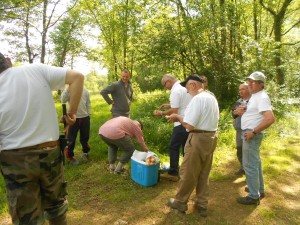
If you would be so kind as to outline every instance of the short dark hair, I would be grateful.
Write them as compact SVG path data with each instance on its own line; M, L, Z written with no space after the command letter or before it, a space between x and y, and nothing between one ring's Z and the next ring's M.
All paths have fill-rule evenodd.
M128 69L124 69L123 68L122 73L125 72L123 73L128 73L130 76L131 74Z
M0 52L0 73L2 73L2 72L10 67L5 56Z

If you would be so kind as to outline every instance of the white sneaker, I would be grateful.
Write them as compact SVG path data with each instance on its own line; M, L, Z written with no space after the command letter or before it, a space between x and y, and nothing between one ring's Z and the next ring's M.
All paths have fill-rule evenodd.
M84 153L82 157L83 160L85 161L89 161L89 158L88 153Z
M124 174L128 171L124 168L120 169L122 170L114 170L114 174L119 174L117 175Z
M71 165L77 166L79 164L77 160L74 158L70 158L72 159L69 159L70 164L73 164Z

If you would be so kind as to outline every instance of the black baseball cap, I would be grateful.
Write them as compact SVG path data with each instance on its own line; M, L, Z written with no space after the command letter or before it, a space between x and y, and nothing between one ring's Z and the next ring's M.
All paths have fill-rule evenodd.
M191 80L197 81L202 83L206 83L205 82L201 77L200 79L199 75L195 74L191 74L193 75L189 75L185 81L180 83L183 87L185 87L188 81Z

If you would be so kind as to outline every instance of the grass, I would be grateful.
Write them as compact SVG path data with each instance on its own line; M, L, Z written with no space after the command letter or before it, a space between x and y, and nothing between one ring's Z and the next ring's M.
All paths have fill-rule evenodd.
M267 194L259 207L250 206L246 207L238 205L234 199L240 195L244 195L245 177L237 178L233 174L239 167L236 157L235 144L235 134L231 124L232 120L228 110L223 110L221 114L219 138L217 148L215 152L212 170L210 176L209 216L205 219L193 212L192 201L189 202L189 209L186 215L176 213L165 206L167 199L175 196L177 184L161 180L155 187L143 187L133 182L129 176L117 176L106 172L107 158L107 147L98 136L98 130L101 124L110 118L109 106L103 101L98 93L91 93L92 108L91 123L91 133L90 144L92 148L90 155L91 161L85 164L82 160L77 168L66 163L65 176L68 182L69 204L68 220L71 225L133 224L140 225L158 224L163 225L185 225L208 224L217 225L226 224L230 225L241 224L274 224L278 225L289 224L300 225L300 181L299 177L300 169L299 143L300 123L299 114L288 114L286 118L279 119L272 127L268 129L264 139L261 151ZM140 95L138 101L133 103L131 119L141 119L144 124L144 134L147 145L159 156L162 162L168 161L167 148L172 129L172 124L167 123L164 118L156 118L151 115L153 110L163 103L168 102L167 94L158 92ZM10 219L7 210L6 198L2 176L0 182L0 225L10 224ZM76 144L75 155L80 161L81 149L80 144ZM60 104L56 104L60 115ZM193 192L191 198L195 197Z

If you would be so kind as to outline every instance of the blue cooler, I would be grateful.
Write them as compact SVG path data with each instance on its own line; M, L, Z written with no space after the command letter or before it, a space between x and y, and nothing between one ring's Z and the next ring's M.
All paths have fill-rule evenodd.
M141 185L147 187L156 185L158 181L159 172L159 168L160 164L158 159L157 162L158 163L147 166L145 162L141 160L136 158L136 154L132 154L134 155L131 158L131 176L132 180ZM138 155L141 152L135 151Z

